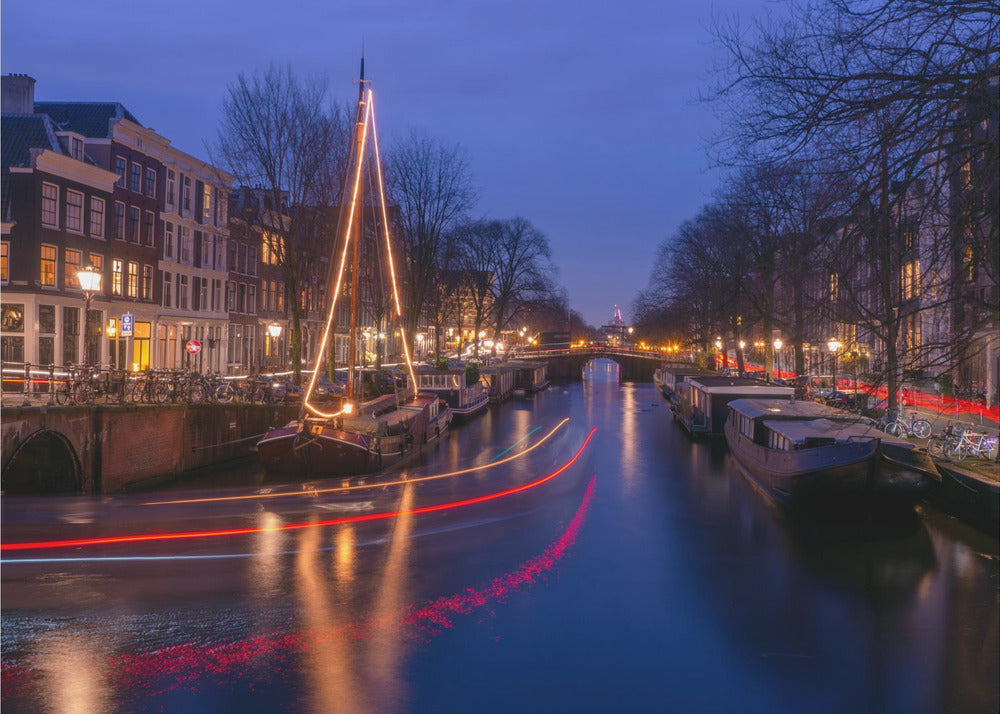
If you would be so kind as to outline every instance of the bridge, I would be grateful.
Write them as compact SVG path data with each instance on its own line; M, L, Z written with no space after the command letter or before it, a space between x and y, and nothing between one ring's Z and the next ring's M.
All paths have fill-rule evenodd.
M690 361L673 355L668 356L660 352L613 347L587 346L556 349L518 351L516 358L528 361L547 361L549 378L575 380L581 378L583 368L589 361L597 359L610 359L620 366L620 379L624 382L652 381L655 370L663 366L674 366L689 365Z

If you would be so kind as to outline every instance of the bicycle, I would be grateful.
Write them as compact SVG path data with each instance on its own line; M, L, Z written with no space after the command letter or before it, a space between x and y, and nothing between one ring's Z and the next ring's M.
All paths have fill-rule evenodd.
M889 413L886 422L881 427L883 431L891 435L906 438L913 436L920 439L926 439L932 434L932 424L926 419L917 417L917 412L912 413L908 423L897 414Z
M956 443L949 446L945 451L945 455L949 460L958 462L963 460L968 456L975 458L992 458L992 454L998 449L998 437L991 437L984 433L975 432L970 429L964 429Z
M927 450L929 455L936 458L945 458L945 453L960 441L961 433L950 421L941 433L932 434L927 443Z

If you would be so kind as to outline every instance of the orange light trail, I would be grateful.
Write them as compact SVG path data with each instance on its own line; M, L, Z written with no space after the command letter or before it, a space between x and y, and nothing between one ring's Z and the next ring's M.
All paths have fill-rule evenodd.
M495 467L522 457L543 444L568 422L570 418L564 418L547 434L537 442L524 450L505 459L461 470L410 479L406 478L393 481L382 481L365 484L317 489L305 491L204 498L149 502L141 504L145 506L172 505L267 499L344 492L425 482L471 473Z
M125 543L172 541L231 536L240 536L272 531L289 531L390 519L402 515L419 515L465 507L498 499L535 488L555 478L577 461L589 443L597 428L592 428L575 454L562 466L545 476L525 484L482 496L401 511L391 511L318 521L285 524L274 528L255 527L206 531L128 535L94 538L0 544L0 552L6 552L105 545L115 545Z

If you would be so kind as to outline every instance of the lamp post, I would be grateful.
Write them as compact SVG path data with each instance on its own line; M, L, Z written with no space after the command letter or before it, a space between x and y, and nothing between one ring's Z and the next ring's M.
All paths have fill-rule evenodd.
M781 338L776 338L773 342L773 346L775 351L774 355L775 363L775 379L781 379L781 349L783 344Z
M722 343L721 338L717 338L714 343L714 345L717 351L718 355L716 359L716 367L718 370L719 360L720 356L721 358L722 350Z
M276 322L272 322L267 328L267 331L271 339L271 355L277 365L280 365L277 355L278 349L278 338L280 337L282 330L282 326Z
M77 271L77 277L84 296L84 313L83 317L84 341L84 346L83 363L85 367L89 361L89 343L90 339L89 328L89 311L93 296L101 291L102 274L92 265L88 265L87 267Z
M831 339L828 343L828 348L831 354L832 362L832 371L833 391L837 391L837 352L842 345L837 339Z

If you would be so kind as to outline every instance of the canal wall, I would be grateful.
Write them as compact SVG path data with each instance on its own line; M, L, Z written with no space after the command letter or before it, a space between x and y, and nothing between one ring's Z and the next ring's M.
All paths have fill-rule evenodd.
M112 493L171 479L185 472L249 455L256 441L269 427L284 424L297 416L299 407L294 405L197 404L158 406L35 407L4 408L1 419L3 467L2 480L3 493L73 493L96 494Z

